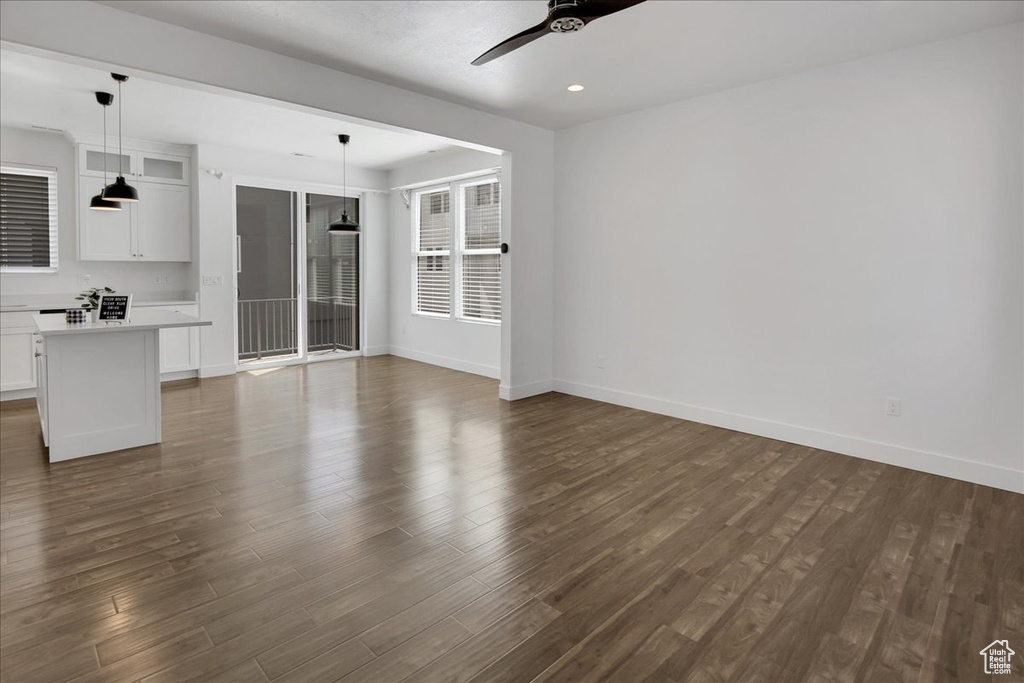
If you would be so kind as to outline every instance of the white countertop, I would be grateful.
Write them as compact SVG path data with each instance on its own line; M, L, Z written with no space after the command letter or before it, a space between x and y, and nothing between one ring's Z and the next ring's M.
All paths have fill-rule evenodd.
M209 326L213 323L195 317L168 311L138 309L133 305L128 323L115 323L91 322L72 324L66 322L63 314L37 314L32 317L41 336L68 335L124 331L201 326Z
M0 313L19 312L33 313L41 310L75 308L80 307L83 302L75 299L76 294L44 294L40 295L6 295L0 296ZM198 303L190 292L174 291L165 293L145 293L133 294L132 307L192 305Z

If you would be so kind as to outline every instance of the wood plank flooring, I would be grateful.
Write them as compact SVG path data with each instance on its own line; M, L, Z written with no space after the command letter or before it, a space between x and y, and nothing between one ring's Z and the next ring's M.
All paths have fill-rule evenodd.
M276 681L456 682L583 681L985 681L979 649L999 637L1024 654L1024 496L569 396L550 394L510 404L497 400L495 381L391 357L375 357L164 385L164 444L52 465L46 465L34 405L20 401L0 408L0 670L3 681ZM1014 679L1024 672L1019 654Z

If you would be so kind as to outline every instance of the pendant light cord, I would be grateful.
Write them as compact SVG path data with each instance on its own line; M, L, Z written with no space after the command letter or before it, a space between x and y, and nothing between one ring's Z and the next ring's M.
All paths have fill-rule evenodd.
M121 126L122 122L121 97L121 82L119 79L118 84L118 125L119 145L118 149L119 161L118 165L119 169L119 177L123 177L122 160L123 156L122 143L122 130Z
M347 216L347 199L348 201L347 192L347 141L343 146L343 216Z
M107 184L108 177L107 170L107 116L106 114L107 108L106 104L103 107L103 155L104 177L104 189Z

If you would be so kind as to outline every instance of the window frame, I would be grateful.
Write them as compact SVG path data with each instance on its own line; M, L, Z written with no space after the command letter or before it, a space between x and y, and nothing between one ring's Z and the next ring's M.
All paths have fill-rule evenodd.
M484 174L417 187L411 191L410 204L412 218L411 271L411 313L415 316L483 325L500 326L502 321L466 316L463 307L463 255L501 255L500 247L481 249L466 249L466 227L465 222L466 208L465 188L493 183L501 184L498 173L490 172ZM449 260L449 312L445 314L419 310L418 258L425 256L447 256ZM448 192L449 212L449 248L445 250L435 250L423 251L419 250L420 238L421 196L442 191Z
M50 260L48 266L13 266L0 264L0 273L7 274L55 274L59 272L59 240L58 219L59 201L58 168L48 166L39 166L10 162L0 162L0 173L15 175L25 175L47 178L48 200L49 207L48 216L48 233Z
M449 182L418 188L411 193L412 220L411 269L411 306L413 315L436 319L452 319L454 310L452 302L452 233L453 213L451 209L451 188ZM441 313L419 310L419 291L418 268L419 258L428 256L447 256L449 260L449 313ZM422 195L434 193L446 190L449 194L449 248L445 250L420 250L421 204L420 199Z
M466 245L467 226L465 221L466 211L466 188L497 183L500 191L500 180L497 174L493 173L486 175L450 183L453 188L457 187L459 196L459 211L457 219L458 239L458 267L454 269L453 276L455 290L452 299L458 302L454 309L457 313L456 318L461 321L477 324L496 325L501 325L501 318L495 320L465 315L463 298L464 256L469 255L496 255L500 257L500 198L499 202L499 247L470 249Z

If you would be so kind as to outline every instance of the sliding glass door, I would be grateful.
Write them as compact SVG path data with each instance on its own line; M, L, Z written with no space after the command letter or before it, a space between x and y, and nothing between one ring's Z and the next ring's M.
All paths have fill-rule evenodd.
M360 198L282 189L238 185L236 191L238 359L240 363L289 362L359 354L361 346L361 228L330 229L345 213L359 223Z
M359 199L308 193L306 197L306 326L309 353L347 352L358 351L360 347L360 234L358 229L342 230L329 230L330 223L339 221L343 213L353 216L359 216Z
M295 264L296 227L295 216L297 193L279 190L239 186L236 192L238 357L241 362L275 359L298 355L300 351L298 335L297 276Z

